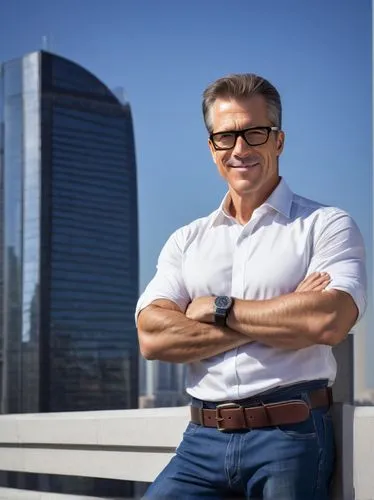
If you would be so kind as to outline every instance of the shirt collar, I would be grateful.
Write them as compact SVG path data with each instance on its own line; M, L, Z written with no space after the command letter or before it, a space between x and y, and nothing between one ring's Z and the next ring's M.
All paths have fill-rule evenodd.
M264 204L269 206L286 217L290 219L292 203L294 194L289 187L286 182L282 177L280 181L276 188L265 202Z
M270 207L290 219L291 208L293 199L293 193L283 178L282 177L278 185L261 207ZM228 212L228 206L231 194L227 193L221 202L219 207L213 214L211 222L211 226L217 223L222 222L225 220L232 219Z

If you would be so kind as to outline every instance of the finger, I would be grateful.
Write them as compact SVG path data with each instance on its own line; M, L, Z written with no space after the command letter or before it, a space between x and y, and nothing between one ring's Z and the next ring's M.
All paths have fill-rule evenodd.
M318 282L327 278L329 278L329 274L325 272L319 272L317 273L313 273L307 278L309 278L308 281L309 283Z
M309 288L313 291L316 291L325 289L330 283L331 281L331 279L326 279L314 284L313 287Z
M329 282L326 283L321 285L320 285L316 287L309 291L321 291L326 289L329 284Z
M303 283L303 288L317 285L323 282L327 279L330 279L330 276L326 273L314 273L308 277Z
M314 272L304 278L301 283L309 283L317 279L321 276L321 273L319 272Z
M298 288L299 289L309 286L315 281L321 278L321 273L317 272L316 272L309 275L305 278L299 283Z
M310 291L314 290L318 287L325 287L331 280L331 279L328 273L313 273L307 277L305 280L300 283L296 290L296 291L301 292Z
M306 287L312 286L316 281L320 280L322 276L321 273L316 273L313 273L305 278L304 280L300 282L299 287L303 289Z
M321 284L321 283L325 283L326 281L330 281L330 279L331 279L329 275L321 275L320 277L315 279L315 280L310 283L311 286L317 286Z

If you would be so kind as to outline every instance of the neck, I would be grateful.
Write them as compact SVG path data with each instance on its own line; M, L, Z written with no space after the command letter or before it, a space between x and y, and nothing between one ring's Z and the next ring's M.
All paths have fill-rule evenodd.
M251 218L255 209L256 209L264 203L279 184L281 177L278 177L275 183L273 182L269 189L242 194L235 191L229 185L230 203L229 201L228 211L239 223L243 225L247 223Z

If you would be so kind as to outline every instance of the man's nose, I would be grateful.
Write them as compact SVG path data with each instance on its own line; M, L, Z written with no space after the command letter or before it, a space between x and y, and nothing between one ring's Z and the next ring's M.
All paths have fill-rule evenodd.
M236 142L236 143L233 149L233 154L239 156L243 156L244 153L247 154L250 147L246 142L242 136L238 136Z

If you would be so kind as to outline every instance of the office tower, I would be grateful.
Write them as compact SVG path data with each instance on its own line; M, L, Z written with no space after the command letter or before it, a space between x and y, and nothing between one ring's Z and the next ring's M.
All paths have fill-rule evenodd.
M1 407L4 413L121 409L138 407L138 347L133 314L138 294L138 233L136 168L131 110L129 104L122 102L96 77L74 62L41 50L3 64L0 73L0 198L1 233L0 274L0 317L3 340L3 354Z

